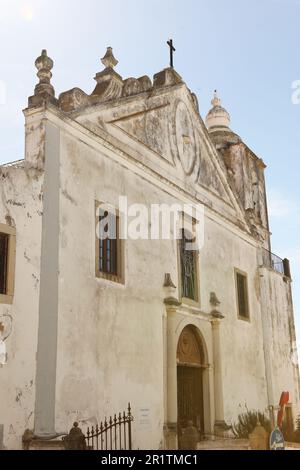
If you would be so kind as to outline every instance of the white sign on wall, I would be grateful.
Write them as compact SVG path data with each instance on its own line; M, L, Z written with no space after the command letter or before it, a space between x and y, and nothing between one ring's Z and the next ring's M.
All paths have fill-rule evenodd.
M151 429L151 411L149 407L143 407L139 409L139 419L138 417L139 428L143 430L147 430Z

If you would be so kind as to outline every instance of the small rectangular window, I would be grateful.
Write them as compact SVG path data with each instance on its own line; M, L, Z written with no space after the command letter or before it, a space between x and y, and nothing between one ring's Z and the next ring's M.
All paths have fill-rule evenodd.
M0 224L0 304L10 304L13 302L14 288L15 264L16 246L16 229L12 227L5 224Z
M120 219L119 215L107 211L99 210L100 205L96 205L96 224L97 228L96 249L96 277L103 278L112 281L112 282L123 283L123 242L120 238Z
M191 242L191 235L187 236L187 231L182 230L182 238L180 241L180 251L181 273L181 283L182 297L192 300L197 301L197 251L191 251L186 249L187 243Z
M243 319L249 319L249 308L248 289L247 276L244 274L238 271L236 271L236 284L237 296L238 312L238 316Z
M4 233L0 233L0 294L2 295L6 295L7 293L7 284L8 264L8 251L9 239L9 235Z
M199 247L197 241L197 229L196 225L197 223L196 219L189 217L182 213L182 227L180 230L180 234L178 242L179 291L181 299L187 304L200 306L199 265Z
M115 224L115 237L109 236L107 238L99 240L99 270L103 273L110 274L108 275L118 276L118 260L119 256L118 249L118 243L119 221L119 217L109 214L107 216L110 220L110 225ZM105 217L100 217L100 221Z

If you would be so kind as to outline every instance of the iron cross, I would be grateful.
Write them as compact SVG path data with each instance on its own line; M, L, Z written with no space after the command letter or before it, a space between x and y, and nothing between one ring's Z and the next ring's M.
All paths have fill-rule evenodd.
M173 45L173 41L171 38L167 43L170 49L170 67L173 68L174 68L173 58L174 56L174 52L176 52L176 50L174 46Z

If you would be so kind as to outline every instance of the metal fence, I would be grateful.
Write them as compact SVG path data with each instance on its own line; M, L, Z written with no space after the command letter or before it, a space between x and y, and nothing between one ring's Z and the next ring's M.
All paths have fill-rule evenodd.
M286 259L282 259L278 256L265 249L262 249L262 256L263 266L267 267L289 278L291 278L289 261Z
M88 428L87 432L85 436L86 444L88 450L132 450L132 425L133 417L131 413L131 407L129 403L127 413L125 411L117 416L116 414L108 419L106 419L98 425L94 427Z

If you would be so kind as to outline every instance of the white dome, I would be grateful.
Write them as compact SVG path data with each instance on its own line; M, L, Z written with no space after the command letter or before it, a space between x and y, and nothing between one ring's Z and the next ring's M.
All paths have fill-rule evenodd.
M209 112L206 118L206 125L209 130L213 130L225 128L229 129L230 123L230 116L228 112L221 105L221 100L218 98L217 91L215 91L214 97L211 103L213 106Z

